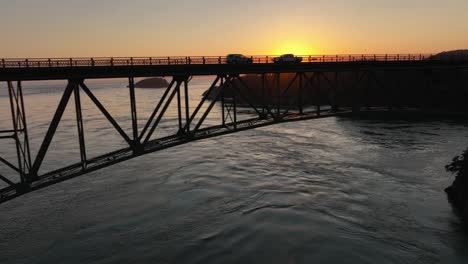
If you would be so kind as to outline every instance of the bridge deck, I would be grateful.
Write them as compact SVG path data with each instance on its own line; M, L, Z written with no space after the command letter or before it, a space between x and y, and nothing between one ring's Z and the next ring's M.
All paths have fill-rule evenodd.
M328 71L352 71L358 69L364 69L383 70L416 68L421 69L430 69L464 67L468 66L468 60L440 59L434 60L431 56L423 55L341 55L339 56L302 56L303 63L287 63L279 64L273 63L271 56L254 56L252 64L228 64L223 57L206 57L144 58L114 58L42 59L1 59L0 64L0 81L37 80L68 79L117 78L136 77L167 76L179 76L238 74L285 73Z

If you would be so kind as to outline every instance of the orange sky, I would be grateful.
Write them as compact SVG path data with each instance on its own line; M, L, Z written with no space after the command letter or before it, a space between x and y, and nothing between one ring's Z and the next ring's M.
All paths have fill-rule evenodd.
M71 0L16 0L3 2L0 11L0 30L2 37L0 57L61 57L124 56L219 55L230 53L240 53L255 55L294 53L299 55L316 54L379 53L433 53L445 50L468 48L468 17L465 13L468 8L468 0L405 0L388 1L384 0L291 0L287 1L273 0L238 1L216 0Z

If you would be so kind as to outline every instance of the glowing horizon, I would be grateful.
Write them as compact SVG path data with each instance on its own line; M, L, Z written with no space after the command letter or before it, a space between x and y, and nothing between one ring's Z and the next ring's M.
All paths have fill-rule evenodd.
M3 37L0 58L97 57L182 56L218 56L230 53L242 53L248 55L278 55L288 53L302 55L426 53L437 53L441 51L468 48L468 17L463 12L468 9L468 2L460 0L437 1L433 0L392 1L366 0L347 1L343 0L289 0L286 4L279 0L239 0L235 2L218 0L134 0L131 4L123 0L90 0L72 1L50 0L22 0L12 1L0 0L2 5L0 12L0 31Z

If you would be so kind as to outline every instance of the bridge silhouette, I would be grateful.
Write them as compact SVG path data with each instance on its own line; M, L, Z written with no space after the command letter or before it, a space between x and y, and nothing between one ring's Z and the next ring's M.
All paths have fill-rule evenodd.
M348 115L361 110L364 95L360 92L353 96L351 106L338 106L335 96L338 85L338 74L351 72L355 77L352 84L353 89L360 90L364 83L371 81L385 90L393 89L377 77L376 71L390 71L421 70L429 73L436 70L451 70L455 71L468 69L468 61L418 54L396 55L362 55L302 56L302 63L273 63L273 56L252 56L252 64L227 64L224 57L161 57L34 59L1 59L0 64L0 82L6 82L9 96L12 128L0 131L0 139L13 140L16 153L16 162L0 156L0 161L18 176L13 178L0 171L0 182L5 187L0 187L0 203L59 182L68 179L143 155L190 142L280 123L327 117ZM22 86L22 82L31 80L68 80L67 84L37 154L33 158L29 145L28 124ZM87 156L80 97L85 94L94 104L127 144L125 148L92 158ZM43 162L61 119L73 94L80 152L80 162L40 174ZM130 105L129 114L132 124L131 134L127 134L94 94L92 89L86 84L86 80L100 78L128 78ZM135 81L136 77L170 77L171 81L140 131L138 124L135 91ZM173 135L157 138L153 137L172 102L177 104L178 124ZM213 76L213 81L196 106L190 106L189 84L193 76ZM256 74L261 79L260 98L243 78L243 74ZM220 104L222 112L217 125L206 125L206 119L215 105ZM305 89L315 89L315 101L313 110L306 104ZM295 75L286 86L281 87L280 79L282 74ZM239 110L250 110L249 119L238 119ZM265 90L275 91L274 102L266 100ZM266 75L274 75L274 84L266 82ZM293 84L298 87L298 92L294 93L293 99L284 100L291 97ZM329 86L326 91L319 88L321 80ZM392 110L392 102L388 101L384 107L388 110ZM325 96L328 100L320 101Z

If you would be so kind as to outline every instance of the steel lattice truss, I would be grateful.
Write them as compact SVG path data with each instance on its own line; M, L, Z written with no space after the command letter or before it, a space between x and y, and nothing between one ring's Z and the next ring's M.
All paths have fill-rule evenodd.
M319 103L313 111L305 112L301 94L292 102L281 102L282 97L288 94L293 83L299 84L302 90L307 85L312 88L319 78L325 80L326 76L320 73L297 73L287 86L280 88L280 74L276 74L275 84L277 103L272 103L255 97L245 81L238 75L217 75L205 94L196 106L189 106L189 84L192 76L173 76L171 82L155 106L153 112L141 130L138 129L134 77L129 78L130 111L132 124L131 135L127 134L82 79L69 79L39 150L33 160L31 156L21 81L7 81L11 108L13 129L0 132L0 139L14 140L17 151L17 162L8 161L0 156L0 162L5 164L18 175L16 181L0 174L0 180L7 186L0 190L0 202L4 202L18 196L34 190L136 157L175 146L194 141L274 124L293 121L332 116L349 111L322 111ZM76 122L80 154L80 162L52 171L39 174L45 157L67 106L73 102L75 106ZM88 157L86 149L85 132L83 128L83 120L81 96L87 96L127 144L125 148L96 157ZM158 138L153 137L169 107L174 101L177 105L178 126L176 134ZM218 125L206 126L205 121L215 105L220 104L222 109ZM239 109L250 112L251 119L238 120ZM263 73L262 78L262 88L264 92L268 87ZM264 102L256 105L251 101ZM229 96L225 93L229 89ZM214 100L209 100L210 95Z
M363 56L361 61L340 62L340 57L335 57L336 62L329 63L324 59L323 63L305 63L280 65L269 63L256 63L248 65L233 65L223 64L203 65L114 66L52 67L48 64L44 67L35 68L27 63L25 67L6 67L8 60L3 60L4 68L0 68L0 80L7 83L11 116L12 129L0 131L0 140L13 141L17 160L8 160L4 157L0 157L0 163L17 176L13 177L6 175L7 171L0 171L0 203L29 192L139 156L194 141L280 123L341 115L359 111L361 107L370 108L371 104L368 94L378 92L382 98L379 106L391 111L395 98L404 97L404 94L396 95L394 83L380 81L377 73L390 76L410 69L424 73L420 81L426 90L425 94L432 89L432 72L437 70L462 71L468 69L468 61L425 61L421 55L419 60L411 60L391 62L377 60L378 56L370 62ZM31 155L21 80L46 80L48 79L67 79L68 83L59 102L49 126L36 155ZM80 162L52 171L41 173L44 169L42 165L67 105L74 103L75 107L77 134L76 140L79 144ZM82 96L88 97L126 143L126 147L95 157L88 156L83 123L82 104L81 100ZM86 79L101 78L120 78L127 77L129 82L131 133L127 134L86 84ZM153 76L171 76L172 80L156 104L151 114L140 131L138 124L134 77L150 77ZM192 76L213 76L214 80L197 105L189 105L189 86ZM173 135L160 137L156 136L161 129L161 121L172 103L177 105L177 126ZM338 90L343 91L338 75L345 74L348 85L347 95L351 101L346 105L338 105L336 94ZM240 74L252 74L260 76L260 93L246 82ZM221 114L217 114L218 124L208 124L207 118L216 104L220 104ZM281 82L281 74L293 75L287 84ZM249 111L248 119L241 119L239 113ZM331 108L324 109L325 104Z

